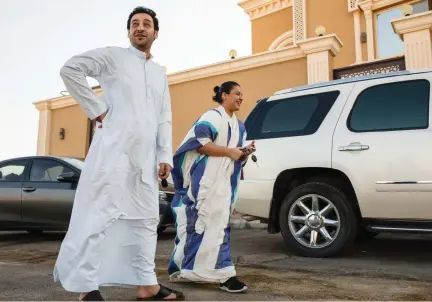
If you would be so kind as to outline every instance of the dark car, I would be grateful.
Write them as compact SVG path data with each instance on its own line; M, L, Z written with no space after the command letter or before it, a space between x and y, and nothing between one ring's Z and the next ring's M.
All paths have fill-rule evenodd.
M66 231L69 224L75 192L84 162L78 159L64 157L42 156L31 156L0 161L0 230L23 230L33 233L39 233L45 230L58 231ZM158 232L165 230L168 226L173 225L173 217L170 205L173 195L170 186L163 189L160 184L159 189L160 222L158 228Z

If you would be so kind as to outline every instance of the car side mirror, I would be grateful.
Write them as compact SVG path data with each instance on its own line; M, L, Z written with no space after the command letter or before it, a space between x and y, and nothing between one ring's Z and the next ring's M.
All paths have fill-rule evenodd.
M65 172L67 173L63 173L58 176L57 179L60 182L67 182L74 183L78 182L79 178L79 177L76 173L72 172Z

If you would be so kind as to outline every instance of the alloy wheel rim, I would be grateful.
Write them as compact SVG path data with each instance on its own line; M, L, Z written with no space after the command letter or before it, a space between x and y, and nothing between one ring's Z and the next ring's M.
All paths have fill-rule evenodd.
M297 199L291 206L288 216L288 222L290 231L293 236L299 243L308 248L319 249L331 245L340 233L340 216L338 211L334 204L329 199L317 194L308 194Z

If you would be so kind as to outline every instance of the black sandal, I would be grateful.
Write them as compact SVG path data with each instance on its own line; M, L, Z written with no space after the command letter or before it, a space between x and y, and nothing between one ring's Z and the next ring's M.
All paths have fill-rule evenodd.
M105 301L102 296L99 290L95 290L86 294L81 301Z
M184 294L180 292L166 287L162 285L160 285L160 289L158 293L155 296L144 298L137 297L136 300L139 301L182 301L186 300ZM170 299L164 299L167 297L172 294L175 294L176 298Z

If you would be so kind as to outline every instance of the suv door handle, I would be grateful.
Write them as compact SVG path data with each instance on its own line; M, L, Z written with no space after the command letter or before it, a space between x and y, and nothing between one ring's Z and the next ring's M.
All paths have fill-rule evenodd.
M345 146L339 147L339 151L359 151L368 150L369 148L369 146L367 145L347 145L349 146Z
M37 188L31 187L24 187L22 190L25 192L34 192L36 189Z

